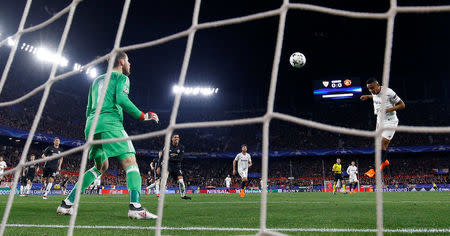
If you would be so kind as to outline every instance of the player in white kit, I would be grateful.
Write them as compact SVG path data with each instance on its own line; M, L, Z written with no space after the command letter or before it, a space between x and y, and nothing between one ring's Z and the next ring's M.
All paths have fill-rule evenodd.
M396 110L401 110L405 108L405 104L395 92L391 89L387 87L381 86L377 80L372 78L367 81L367 87L371 95L362 95L360 99L364 101L368 99L372 99L374 108L374 114L377 115L377 130L381 123L383 123L383 127L397 127L399 121L396 114ZM387 159L387 148L395 133L395 130L386 130L382 132L382 158L384 161L381 166L381 171L384 167L389 165L389 161ZM383 90L386 90L386 112L383 122L381 119L380 113L381 111L381 95ZM365 173L367 176L372 177L375 175L375 171L372 169Z
M349 175L349 179L350 193L351 194L357 191L354 190L357 189L358 181L359 183L357 176L358 172L358 168L355 165L355 161L352 161L350 166L347 169L347 174Z
M247 146L248 145L245 144L241 145L241 153L237 154L233 162L233 175L237 174L236 173L236 161L238 164L238 172L242 180L240 195L242 197L246 196L245 195L245 188L248 184L248 180L247 178L248 174L248 170L252 165L251 156L247 152Z
M232 181L230 177L230 175L228 175L225 179L226 189L227 187L227 191L228 195L230 193L231 181Z
M3 174L5 169L7 168L7 165L3 158L3 156L0 156L0 174ZM3 180L3 176L1 176L0 179L0 181Z

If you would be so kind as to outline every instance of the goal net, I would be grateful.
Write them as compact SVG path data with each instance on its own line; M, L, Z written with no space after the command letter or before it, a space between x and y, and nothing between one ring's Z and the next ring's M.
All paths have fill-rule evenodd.
M262 133L262 189L260 210L259 229L260 234L278 234L268 229L266 224L267 214L267 189L269 138L269 128L271 120L278 119L317 129L350 135L374 138L376 144L375 151L376 170L381 167L381 133L386 130L395 130L401 132L428 133L450 133L450 127L422 127L400 126L396 128L379 127L378 131L371 131L340 127L316 122L280 113L274 111L274 104L281 51L283 46L286 17L288 10L296 10L311 11L345 17L386 20L386 35L382 84L389 85L389 80L394 26L395 16L400 13L426 13L446 11L450 11L450 6L398 6L396 0L391 0L389 10L381 13L358 12L334 9L309 4L295 3L284 0L279 8L272 10L246 16L212 22L198 23L201 0L196 0L191 25L188 29L169 36L143 43L124 46L120 45L131 0L125 0L115 40L114 46L109 53L98 58L79 68L85 69L109 59L105 83L95 114L92 127L96 126L109 82L114 60L119 51L137 50L162 44L183 37L188 37L182 66L177 85L181 87L184 85L196 32L204 29L242 23L275 16L279 17L278 29L270 83L266 114L260 117L246 119L185 123L176 123L176 119L182 94L176 94L174 101L169 124L164 130L135 135L125 138L93 141L94 129L90 130L87 142L81 146L69 150L45 160L55 159L78 152L83 152L78 181L82 183L87 161L90 145L128 140L139 140L159 136L165 136L165 150L169 149L171 133L176 129L245 125L257 123L263 124ZM42 23L28 28L24 27L28 17L32 0L27 0L17 32L0 42L0 47L10 44L12 45L7 62L0 79L0 95L5 84L21 38L24 34L41 29L63 16L67 15L66 23L57 48L57 56L61 56L78 5L83 1L73 0L71 4ZM22 102L39 92L43 91L43 95L24 146L18 165L2 175L14 174L12 189L16 189L21 169L26 166L43 162L43 159L26 162L26 158L49 95L54 83L80 73L81 69L56 76L58 64L53 62L48 80L27 94L17 99L0 103L0 107L11 106ZM377 234L382 235L384 231L383 226L383 191L377 191L376 196ZM162 190L158 204L156 228L156 235L161 235L162 225L164 218L164 207L165 192ZM0 235L4 235L14 198L14 191L11 191L4 212L0 228ZM73 235L80 200L81 188L77 188L73 214L70 219L67 235ZM383 89L382 94L382 111L386 110L386 95ZM376 175L376 186L382 186L382 175ZM161 189L166 188L167 174L162 177ZM167 173L167 165L163 164L162 173ZM164 163L168 161L168 153L164 152ZM381 112L382 121L385 113Z

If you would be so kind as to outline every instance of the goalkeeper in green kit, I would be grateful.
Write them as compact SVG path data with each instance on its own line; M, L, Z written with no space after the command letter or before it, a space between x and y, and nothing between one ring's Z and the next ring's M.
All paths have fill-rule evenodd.
M94 135L94 140L98 140L128 137L123 126L123 111L137 119L145 121L153 121L158 123L159 119L156 113L150 112L145 113L139 110L130 100L128 96L130 87L128 75L130 75L130 65L127 54L123 52L119 52L115 58L114 65L110 80L105 96L103 105L98 119L98 123ZM91 185L96 178L106 172L108 168L108 158L113 157L117 158L126 173L127 186L130 198L128 217L134 219L155 219L158 217L151 213L141 206L140 199L142 180L136 160L135 150L130 139L126 141L101 144L91 146L89 152L89 159L94 160L95 166L85 172L83 182L81 185L82 194L86 188ZM95 79L90 88L86 115L87 119L85 129L85 136L87 140L94 117L95 111L101 95L106 78L106 73ZM57 215L70 215L74 212L72 207L74 202L76 189L80 187L80 183L77 183L74 188L68 196L57 209Z

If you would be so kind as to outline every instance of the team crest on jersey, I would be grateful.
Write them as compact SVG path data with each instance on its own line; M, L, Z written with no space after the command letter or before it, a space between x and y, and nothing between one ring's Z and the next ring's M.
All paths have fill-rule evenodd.
M329 83L329 81L322 81L322 84L325 86L323 87L328 87Z
M124 93L128 95L129 94L129 90L127 86L124 86L123 91Z

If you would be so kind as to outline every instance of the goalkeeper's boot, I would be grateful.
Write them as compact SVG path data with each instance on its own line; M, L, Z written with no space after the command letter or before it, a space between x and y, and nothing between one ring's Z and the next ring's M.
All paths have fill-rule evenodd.
M63 200L60 206L58 206L57 211L57 215L72 215L73 213L73 209L71 205L67 205L64 200Z
M371 178L375 175L375 173L374 169L371 169L364 174Z
M180 198L186 200L191 200L191 197L187 196L183 196L183 197Z
M142 207L136 208L131 204L129 206L128 217L131 219L157 219L157 215L155 215L149 212L149 211Z
M46 200L47 200L47 195L43 195L43 199Z

